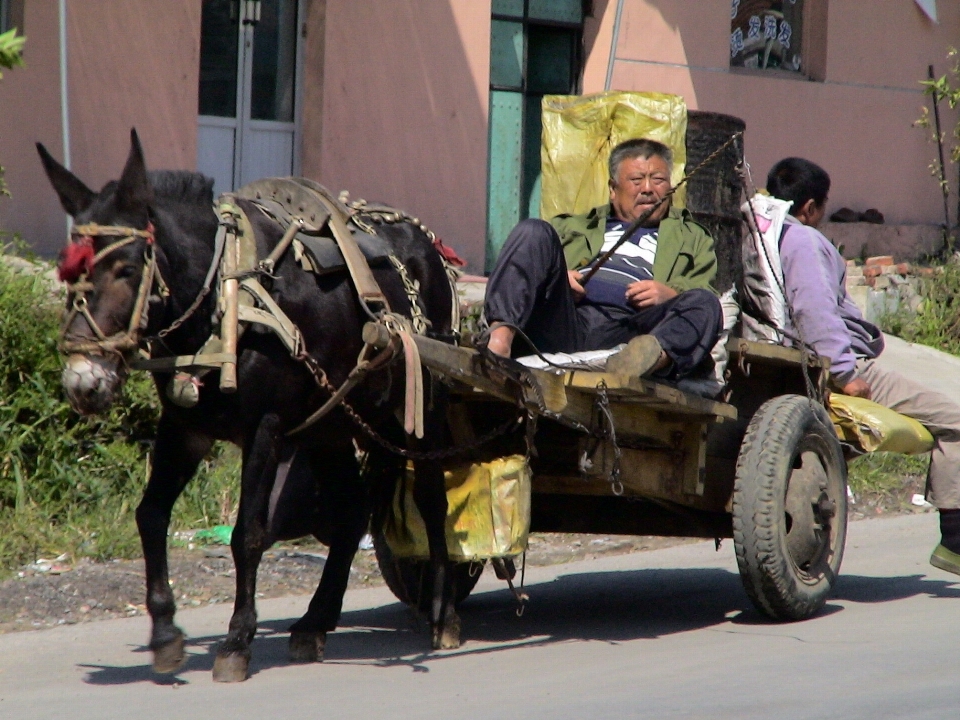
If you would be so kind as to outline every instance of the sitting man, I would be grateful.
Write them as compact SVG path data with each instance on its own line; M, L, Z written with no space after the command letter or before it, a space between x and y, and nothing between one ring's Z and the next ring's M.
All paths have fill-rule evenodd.
M773 196L793 203L782 234L780 251L786 297L802 339L820 355L830 360L830 384L838 392L871 400L917 420L927 427L936 440L928 472L927 495L929 502L939 508L942 539L930 559L931 565L960 575L960 407L938 393L901 375L886 363L882 355L884 340L879 328L865 320L847 293L845 285L846 263L837 250L816 228L824 217L831 179L824 170L810 161L798 158L787 158L775 164L768 174L767 190Z
M501 356L511 355L516 328L524 332L540 352L573 352L608 349L627 342L628 346L607 361L607 371L676 380L689 374L710 352L721 330L722 314L720 304L710 285L716 273L716 258L711 237L683 211L670 207L672 152L667 146L651 140L635 139L616 145L608 159L610 202L581 215L559 215L549 223L538 219L520 221L508 237L486 288L485 315L492 328L488 348ZM629 225L653 208L647 219L585 286L580 283L599 256L615 245Z

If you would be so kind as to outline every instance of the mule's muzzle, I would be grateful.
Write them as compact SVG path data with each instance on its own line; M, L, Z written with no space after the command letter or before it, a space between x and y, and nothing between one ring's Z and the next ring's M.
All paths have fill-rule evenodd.
M111 406L122 384L123 374L119 370L119 361L117 357L70 354L67 359L62 374L62 383L71 406L79 413L85 415L95 414L103 412Z

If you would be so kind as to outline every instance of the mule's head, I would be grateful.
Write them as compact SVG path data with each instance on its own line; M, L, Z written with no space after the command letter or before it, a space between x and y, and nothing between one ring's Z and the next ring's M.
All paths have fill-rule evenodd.
M156 272L152 217L153 192L148 178L142 150L137 134L132 130L130 152L120 180L108 183L98 194L91 190L79 179L54 159L40 143L37 147L46 172L65 210L75 220L70 239L60 257L59 276L68 286L67 308L61 333L61 349L66 357L62 380L70 404L81 414L101 413L113 402L126 376L127 359L136 353Z

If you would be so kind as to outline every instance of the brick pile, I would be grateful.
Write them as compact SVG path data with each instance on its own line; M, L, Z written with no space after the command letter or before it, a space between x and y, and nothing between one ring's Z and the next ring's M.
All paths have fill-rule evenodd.
M922 304L921 283L923 278L930 277L937 272L936 268L919 267L906 262L896 263L892 255L868 257L862 265L859 260L847 260L846 291L869 320L876 321L881 315L902 310L917 311Z

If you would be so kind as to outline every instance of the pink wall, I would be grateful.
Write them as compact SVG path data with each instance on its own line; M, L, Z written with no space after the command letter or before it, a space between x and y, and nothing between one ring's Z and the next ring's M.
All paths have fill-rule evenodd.
M129 150L129 132L133 126L138 130L149 168L195 169L197 128L201 0L162 3L155 0L98 0L94 3L72 0L68 3L71 148L74 172L95 189L119 175Z
M151 168L194 168L196 163L196 124L201 0L159 3L154 0L99 0L95 2L67 1L69 99L71 168L89 187L96 189L119 175L129 149L129 130L137 127ZM57 2L25 2L26 67L8 73L0 83L0 160L8 169L7 180L14 198L0 202L0 225L8 230L20 231L37 252L56 254L65 240L65 223L55 195L45 177L33 146L39 140L62 162L63 158L59 60L59 26Z
M625 0L611 89L660 91L683 95L691 109L728 113L743 118L747 124L746 151L760 185L773 162L788 155L804 156L824 166L833 178L830 207L879 208L891 223L943 222L942 196L927 167L936 155L936 146L927 143L923 132L912 127L922 105L930 103L918 85L931 62L943 73L947 48L960 39L960 3L939 2L940 25L932 24L910 0L872 0L868 14L858 0L831 0L828 4L826 82L729 72L729 3L692 0ZM616 4L611 1L599 21L601 32L586 67L584 93L602 91ZM945 113L945 123L956 122L956 114ZM956 178L957 167L950 167L948 177Z
M5 178L13 198L0 198L0 229L22 233L29 242L39 237L47 241L43 244L34 244L39 249L54 251L63 245L66 229L62 211L44 175L33 143L42 141L51 153L62 158L59 88L58 22L57 2L26 2L22 33L29 37L24 51L25 67L5 72L0 84L0 164L6 168Z
M474 271L483 267L486 208L490 0L450 0L446 3L427 0L326 0L322 151L319 163L304 164L304 171L336 192L347 188L352 197L391 203L416 216L468 259Z

